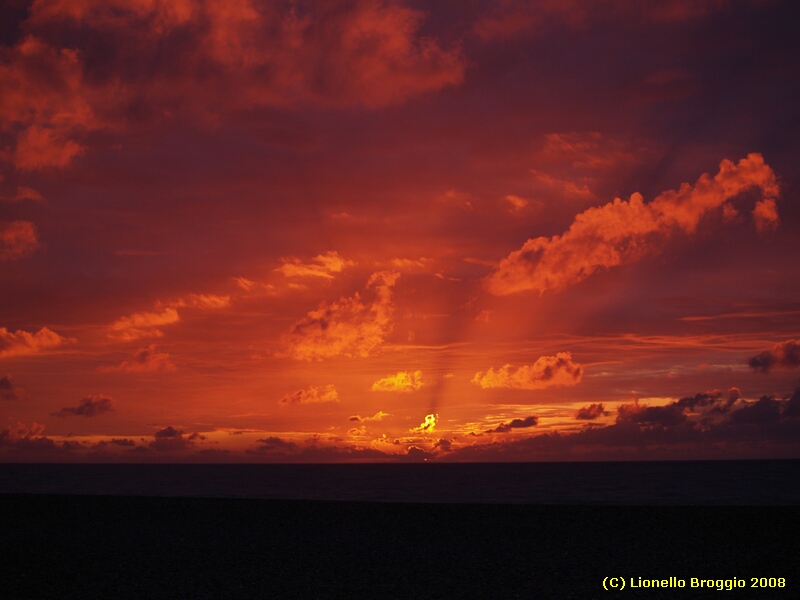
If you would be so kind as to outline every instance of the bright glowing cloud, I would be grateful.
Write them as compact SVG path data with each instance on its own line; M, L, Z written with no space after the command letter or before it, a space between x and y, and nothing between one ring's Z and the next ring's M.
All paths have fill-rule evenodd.
M281 272L287 277L318 277L328 279L333 279L334 275L342 272L344 268L356 265L354 261L344 259L335 251L330 251L323 255L319 255L313 258L314 264L303 264L300 259L294 257L282 259L284 264L275 270Z
M694 233L702 217L742 192L757 187L770 202L780 191L774 173L759 154L751 154L737 164L723 159L717 176L702 175L694 185L685 184L677 191L666 191L646 205L640 194L633 194L628 201L618 199L601 207L591 208L577 215L569 230L562 235L529 239L521 248L500 261L495 270L485 281L485 287L492 294L505 295L526 290L559 290L583 280L599 270L636 261L658 250L659 242L679 232ZM757 223L770 223L773 203L757 208Z
M419 390L424 384L422 380L422 372L418 370L413 372L407 371L402 371L378 380L371 385L371 391L386 392L413 392Z
M427 434L434 433L438 418L438 414L429 414L425 416L424 421L417 427L411 429L410 432L414 433Z
M285 395L278 401L283 404L307 404L316 403L339 402L338 393L333 383L322 387L311 386Z
M36 354L75 341L74 339L63 337L45 327L33 334L22 330L18 330L13 334L5 328L0 327L0 358Z
M391 290L400 275L395 272L381 271L373 274L369 279L366 287L374 296L371 302L364 302L358 293L348 298L342 298L329 304L322 304L319 309L309 312L307 317L296 324L283 338L286 356L302 360L319 360L339 355L365 357L376 351L383 343L386 335L393 329L392 319L393 307Z
M571 352L561 352L553 356L542 356L532 365L524 365L514 370L512 365L508 364L496 370L491 368L485 373L479 372L473 377L472 382L484 389L495 388L521 389L528 390L541 389L553 386L573 386L580 382L583 374L583 366L572 361Z
M0 224L0 260L16 260L32 254L39 248L39 243L35 227L33 223L26 221L15 221L5 224Z

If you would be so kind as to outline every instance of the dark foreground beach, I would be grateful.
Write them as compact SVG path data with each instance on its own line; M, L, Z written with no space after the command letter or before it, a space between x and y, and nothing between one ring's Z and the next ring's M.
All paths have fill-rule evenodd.
M226 499L4 494L0 495L2 598L308 598L598 598L605 597L678 598L720 597L757 598L797 597L800 517L796 507L659 507L369 503ZM727 590L692 588L692 580L715 580L715 585L742 586ZM652 579L669 581L673 588L642 587ZM605 586L625 584L625 589L605 590Z

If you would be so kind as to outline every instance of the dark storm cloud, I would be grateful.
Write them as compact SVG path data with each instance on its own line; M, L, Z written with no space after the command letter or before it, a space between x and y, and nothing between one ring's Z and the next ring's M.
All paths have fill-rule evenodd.
M444 452L450 452L452 445L452 443L449 439L441 438L434 444L434 448L438 448L440 450Z
M0 399L5 400L15 400L17 396L11 375L4 375L0 380Z
M773 423L777 422L781 420L781 411L782 403L771 397L763 396L756 402L745 406L734 411L730 415L730 422L736 424L750 424Z
M510 442L478 444L454 449L447 458L451 460L470 460L487 461L544 459L550 457L586 457L616 459L649 457L694 458L701 456L748 456L756 446L766 456L783 456L800 451L800 389L794 391L790 399L784 401L765 395L755 402L739 401L737 388L731 388L727 396L716 391L700 393L663 406L652 407L633 403L619 406L616 423L605 426L588 426L576 432L554 432L532 436ZM684 412L692 405L697 410L703 403L707 411L690 419ZM720 404L734 404L724 414L716 411ZM715 413L715 421L703 417L709 413Z
M154 441L149 443L149 447L156 450L161 451L182 450L190 447L194 445L194 441L199 437L199 434L194 433L187 437L184 437L184 432L172 426L168 426L154 433Z
M523 419L514 419L508 423L502 423L495 428L486 431L486 433L505 433L510 431L513 429L528 428L537 425L538 421L538 416L529 416Z
M112 399L106 396L99 395L95 396L90 396L82 399L77 407L66 407L55 413L51 415L63 418L74 416L93 417L114 411Z
M581 408L575 413L575 419L580 420L593 420L605 414L604 405L601 403L594 403Z
M771 350L764 351L753 357L748 360L748 365L755 370L767 373L774 367L793 368L800 366L800 342L796 340L788 340L788 341L776 344Z
M618 407L616 423L633 423L654 426L672 426L680 424L686 421L686 416L684 413L684 408L677 403L673 403L665 406L651 406L639 405L637 401L631 404L625 404Z

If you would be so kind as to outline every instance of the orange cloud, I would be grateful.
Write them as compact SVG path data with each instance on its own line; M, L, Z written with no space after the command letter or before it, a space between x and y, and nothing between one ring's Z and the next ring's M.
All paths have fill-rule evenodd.
M74 342L73 339L60 336L46 327L33 334L18 329L14 334L5 328L0 327L0 358L27 355L39 353L51 348L55 348L67 343Z
M422 372L418 370L414 372L401 371L394 375L390 375L373 383L370 391L389 392L411 392L418 391L424 385L422 379Z
M330 251L323 255L317 255L313 260L316 264L303 264L299 258L292 257L283 259L284 265L274 270L281 272L287 277L319 277L327 279L333 279L334 274L342 272L344 268L356 265L354 261L344 259L335 251Z
M168 353L158 352L155 345L152 344L146 347L138 349L129 360L125 360L115 366L100 368L104 371L137 372L175 371L176 367L171 361Z
M145 312L135 313L129 316L120 318L110 325L110 330L109 337L116 339L127 341L135 340L147 337L162 337L163 333L158 327L179 322L180 318L178 312L173 308L166 308L161 312Z
M167 304L171 307L176 308L190 307L204 309L215 309L224 308L230 305L230 296L223 296L211 294L190 294Z
M111 330L107 337L124 341L130 341L150 337L162 337L163 333L158 327L179 322L181 317L176 309L181 308L195 308L203 310L211 310L224 308L230 305L230 296L223 296L212 294L196 294L192 293L167 302L156 302L156 308L161 312L139 312L119 319L109 326Z
M363 417L356 415L349 417L349 421L354 422L359 422L380 421L387 417L391 416L390 414L382 411L380 411L371 417Z
M400 275L395 272L382 271L373 274L369 279L366 286L374 295L372 302L364 303L358 293L348 298L342 298L329 304L322 304L319 309L309 312L307 317L296 324L282 339L286 351L283 355L302 360L319 360L339 355L367 357L382 345L386 336L391 332L393 325L391 317L394 309L391 290Z
M304 404L334 402L339 402L338 392L332 383L321 388L312 386L285 395L278 401L283 404Z
M704 173L694 185L683 184L679 190L665 192L646 205L641 195L635 192L628 201L618 199L601 207L591 208L577 215L569 230L560 236L531 238L521 248L500 261L495 270L484 282L487 290L494 295L505 295L526 290L559 290L583 280L598 270L636 261L656 250L656 240L668 238L678 232L693 233L704 215L723 206L725 202L748 189L759 188L769 202L777 196L779 189L774 173L759 154L751 154L737 164L727 160L721 161L719 173L712 178ZM770 214L770 208L759 208L759 215Z
M583 374L583 366L572 361L571 352L561 352L553 356L542 356L532 365L524 365L512 372L513 367L509 364L505 365L496 371L491 368L485 373L481 372L476 373L472 382L484 389L493 388L522 389L528 390L541 389L553 386L573 386L580 382Z
M15 260L29 255L35 252L39 247L39 242L37 236L36 229L33 223L26 221L13 221L4 225L0 225L0 260Z

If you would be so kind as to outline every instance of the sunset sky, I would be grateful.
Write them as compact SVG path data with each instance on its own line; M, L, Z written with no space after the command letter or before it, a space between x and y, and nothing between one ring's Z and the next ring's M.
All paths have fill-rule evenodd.
M800 457L800 108L800 56L795 3L789 0L538 0L323 0L13 0L2 3L0 22L0 461L248 461L283 462L663 459Z

